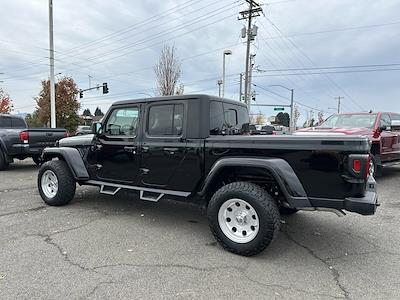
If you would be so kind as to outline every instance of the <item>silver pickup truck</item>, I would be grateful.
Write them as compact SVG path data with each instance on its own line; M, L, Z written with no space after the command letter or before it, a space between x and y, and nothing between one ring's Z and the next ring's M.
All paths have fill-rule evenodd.
M44 148L55 146L56 142L62 138L67 137L68 133L66 129L58 128L54 129L46 128L39 128L29 129L24 119L18 116L4 114L0 114L0 171L8 168L9 164L13 162L15 158L21 160L30 157L38 164L40 163L40 157Z

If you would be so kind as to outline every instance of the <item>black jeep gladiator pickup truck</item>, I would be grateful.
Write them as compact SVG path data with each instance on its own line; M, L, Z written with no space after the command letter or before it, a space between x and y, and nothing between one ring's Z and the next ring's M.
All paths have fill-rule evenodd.
M194 201L207 205L207 213L212 233L222 246L232 252L247 256L254 255L264 250L278 232L280 223L280 214L289 214L301 210L327 210L343 214L343 210L368 215L374 214L378 204L374 178L369 173L369 154L370 146L367 138L354 136L307 137L282 135L272 136L249 136L249 116L246 106L239 102L206 95L185 95L114 102L101 123L93 129L94 134L61 139L58 147L45 149L42 156L43 163L38 175L38 189L43 200L50 205L65 205L74 198L76 184L99 186L101 193L115 195L121 190L137 191L141 200L158 201L164 198Z
M67 132L66 129L56 128L57 129L45 128L29 128L23 118L18 116L6 114L0 114L0 171L7 169L9 165L14 159L18 159L22 160L31 157L37 165L39 164L41 155L44 148L55 145L57 141L67 136Z

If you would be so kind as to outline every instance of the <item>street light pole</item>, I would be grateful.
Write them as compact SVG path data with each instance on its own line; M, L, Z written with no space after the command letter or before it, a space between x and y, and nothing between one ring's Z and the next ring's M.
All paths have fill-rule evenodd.
M49 32L50 64L50 112L51 128L56 128L56 115L55 94L55 85L54 64L54 51L53 30L53 1L49 0Z
M218 86L218 96L221 97L221 86L223 82L222 80L218 80L217 82Z
M221 90L222 97L224 97L225 83L225 57L228 55L232 55L232 51L230 50L225 50L223 53L223 66L222 83L222 92Z

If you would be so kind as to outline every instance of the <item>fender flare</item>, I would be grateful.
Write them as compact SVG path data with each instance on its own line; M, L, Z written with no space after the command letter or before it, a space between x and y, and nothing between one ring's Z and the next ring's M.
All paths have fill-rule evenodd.
M65 147L61 147L57 148L46 148L43 150L42 157L43 162L50 160L55 157L61 158L66 162L70 169L73 175L76 180L89 180L89 175L85 165L79 151L75 148Z
M260 158L238 157L231 157L227 158L223 158L215 162L205 179L202 187L199 193L200 196L205 196L213 183L214 179L216 179L221 171L225 168L230 167L252 167L264 169L270 172L277 182L289 205L294 208L309 207L311 206L304 188L291 166L284 160L279 158Z

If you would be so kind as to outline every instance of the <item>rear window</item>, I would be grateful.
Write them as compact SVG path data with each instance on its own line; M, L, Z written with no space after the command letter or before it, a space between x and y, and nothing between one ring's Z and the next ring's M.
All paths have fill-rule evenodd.
M9 117L4 116L0 116L0 128L12 128L11 123L11 118Z
M210 135L234 135L247 134L249 131L249 118L248 113L246 108L241 106L223 102L217 101L210 101Z
M11 120L11 124L12 128L21 129L27 128L26 127L26 125L23 119L19 118L10 118Z

